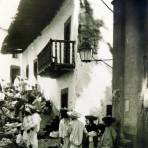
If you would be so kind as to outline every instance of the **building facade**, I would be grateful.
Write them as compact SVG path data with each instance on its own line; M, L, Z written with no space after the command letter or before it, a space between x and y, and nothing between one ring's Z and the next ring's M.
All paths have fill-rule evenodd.
M50 3L48 0L43 3L40 0L40 4L33 0L30 7L26 4L20 3L21 7L17 8L19 12L13 27L12 23L12 30L10 29L8 36L4 42L6 42L10 45L9 49L3 46L3 51L12 53L12 51L18 52L17 48L21 48L22 57L21 62L21 73L22 77L27 77L31 85L39 84L41 88L41 91L45 94L46 98L53 101L57 108L67 107L74 110L77 99L81 97L81 93L87 88L91 79L91 75L94 64L81 62L78 45L80 41L81 36L80 32L83 32L83 28L82 30L78 29L80 24L86 26L86 21L85 17L91 16L91 21L87 21L91 26L94 20L92 16L92 10L89 4L87 1L71 0L60 0L56 3L52 1ZM11 39L14 35L23 37L21 39L16 41L12 41ZM18 29L19 24L22 20L23 25ZM28 14L27 10L31 12L32 15ZM26 27L29 31L23 31ZM96 31L101 27L101 23ZM109 71L109 76L111 79L111 74ZM42 13L40 10L37 9L42 9ZM13 31L17 34L12 33ZM11 46L11 51L9 51Z
M131 1L125 0L113 0L114 10L114 32L113 55L113 94L114 92L113 101L113 112L115 117L119 120L121 129L121 137L127 140L127 144L129 141L129 146L124 147L132 147L136 148L147 147L147 135L148 137L147 130L147 106L145 102L148 99L146 95L147 87L147 45L146 41L148 24L147 23L148 6L147 1L143 0L144 1L130 0ZM132 142L132 146L130 145Z
M1 81L2 79L6 82L4 83L13 83L16 76L16 75L20 75L21 73L21 54L10 54L6 55L0 54L0 65L1 69L0 73L0 77Z

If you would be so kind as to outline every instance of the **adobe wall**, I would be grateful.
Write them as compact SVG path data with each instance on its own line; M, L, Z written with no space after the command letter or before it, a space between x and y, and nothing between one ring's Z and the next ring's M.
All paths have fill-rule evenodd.
M118 102L118 106L114 102L114 113L117 118L121 120L122 133L124 134L124 138L132 140L134 148L139 148L143 146L143 133L142 135L144 121L144 117L143 98L144 92L143 94L142 90L145 84L144 83L145 79L144 74L145 70L144 63L145 49L146 49L145 45L143 41L145 40L144 34L145 30L144 29L145 19L144 17L146 13L144 13L145 8L143 8L143 3L135 0L128 1L119 1L117 0L114 2L115 6L115 10L114 39L114 57L113 90L118 89L120 90L120 98L115 102ZM121 4L125 2L125 6ZM124 6L122 10L121 6ZM122 12L126 12L123 15ZM121 18L119 17L122 13ZM119 10L116 9L119 8Z

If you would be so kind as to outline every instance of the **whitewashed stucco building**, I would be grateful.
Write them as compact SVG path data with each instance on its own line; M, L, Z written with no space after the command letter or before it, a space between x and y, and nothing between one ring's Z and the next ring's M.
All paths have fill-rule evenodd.
M12 54L8 54L6 55L0 54L0 66L1 68L0 73L0 77L1 81L2 79L6 82L4 83L8 83L12 82L12 84L15 78L17 74L18 75L19 75L21 71L20 67L21 63L21 54L18 55L14 54L10 55Z
M18 9L18 13L14 22L10 25L9 33L4 42L7 43L7 47L3 46L3 52L10 53L17 52L15 53L21 52L15 49L22 49L21 54L21 65L20 63L22 77L27 77L29 81L32 85L39 84L41 88L41 90L45 95L47 99L51 99L58 108L66 106L70 108L74 108L78 98L83 98L84 90L89 92L88 87L91 81L94 72L93 71L98 65L98 68L103 66L103 70L107 68L101 64L85 63L81 62L78 50L79 37L79 27L80 19L79 21L80 9L80 3L85 6L86 1L74 0L59 0L55 3L53 0L49 1L44 0L39 2L33 1L29 3L29 1L24 2L20 2L20 5ZM111 87L111 79L112 75L110 70L104 70L105 73L107 73L108 79L104 78L104 81L108 87ZM94 97L98 98L98 105L100 100L99 92L97 95ZM106 86L102 85L103 88L101 93L104 93ZM109 57L106 58L111 58L111 54L107 47ZM17 40L12 40L13 37L17 37ZM110 100L112 98L107 98ZM110 103L112 101L107 101ZM42 12L40 11L42 8ZM109 91L111 92L111 88ZM85 96L87 96L85 92Z

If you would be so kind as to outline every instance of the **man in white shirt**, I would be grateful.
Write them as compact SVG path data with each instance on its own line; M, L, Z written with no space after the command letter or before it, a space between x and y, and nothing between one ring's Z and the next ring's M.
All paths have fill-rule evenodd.
M65 109L61 109L61 118L63 119L60 120L59 127L59 136L63 141L63 146L61 147L65 148L69 148L69 135L68 130L70 121L68 116L67 113L68 109L64 108Z
M23 139L26 144L27 148L29 148L29 146L32 146L32 148L38 148L38 144L37 133L38 133L40 129L40 125L41 119L39 114L34 112L33 114L30 109L26 104L27 107L25 109L26 115L23 120L23 129L24 127Z
M20 90L20 76L17 75L15 79L14 78L14 83L13 83L15 90L21 91Z
M71 120L69 128L70 138L70 148L82 148L83 132L87 133L87 132L83 123L77 119L81 116L76 112L74 111L70 113L69 114L70 118L71 116L72 122Z

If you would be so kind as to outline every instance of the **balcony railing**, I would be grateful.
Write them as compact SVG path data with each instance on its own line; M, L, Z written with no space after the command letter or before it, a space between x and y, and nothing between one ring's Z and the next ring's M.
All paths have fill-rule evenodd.
M47 68L50 73L59 71L68 71L74 68L75 64L75 55L74 53L75 43L74 41L58 40L50 40L43 50L39 53L38 58L38 70L39 74L43 74L44 76L45 70L47 74Z

